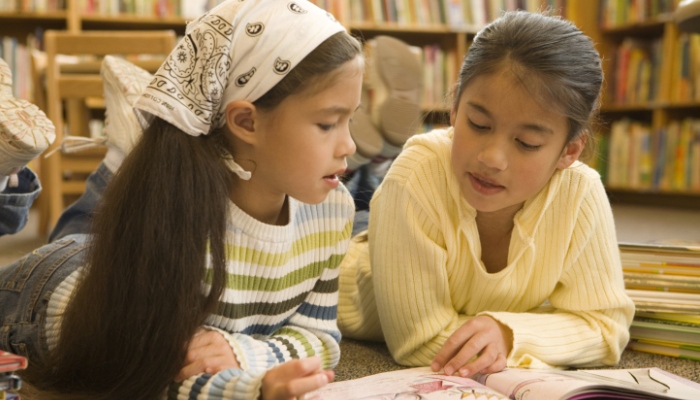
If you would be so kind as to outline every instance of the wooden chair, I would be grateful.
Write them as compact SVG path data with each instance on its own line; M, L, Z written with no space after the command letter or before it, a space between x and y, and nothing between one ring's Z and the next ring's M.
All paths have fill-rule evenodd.
M66 134L78 136L90 136L89 120L95 109L103 108L103 83L99 73L103 55L158 55L155 59L133 62L145 69L154 72L176 45L175 31L90 31L74 32L46 30L45 35L46 67L46 98L48 113L56 128L56 140L46 153L51 155L41 161L42 192L39 207L40 211L39 228L40 234L44 235L52 229L68 202L82 194L85 189L85 179L100 163L107 151L103 148L71 153L53 150L61 145ZM66 56L73 56L78 62L62 63Z

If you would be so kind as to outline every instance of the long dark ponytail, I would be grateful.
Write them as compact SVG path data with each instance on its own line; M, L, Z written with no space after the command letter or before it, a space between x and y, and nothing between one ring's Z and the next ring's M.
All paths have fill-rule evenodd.
M189 341L217 304L224 287L225 273L224 240L231 183L235 178L222 161L221 152L230 145L223 129L205 136L193 137L157 118L133 149L109 184L94 219L86 269L61 320L59 341L46 360L30 360L30 368L22 375L30 384L36 397L54 400L109 399L153 399L161 396L183 365ZM344 32L332 36L314 50L279 83L254 103L260 108L273 109L289 95L315 90L313 85L327 84L334 79L333 71L362 53L359 42ZM212 277L205 278L208 253L211 258ZM202 281L212 281L208 294L202 294Z
M219 157L212 157L221 147L221 136L193 137L185 134L163 120L156 120L132 151L110 183L94 219L92 241L88 255L88 268L64 314L58 343L38 376L27 377L37 388L71 394L69 398L149 399L158 397L182 366L189 340L215 305L222 291L225 270L223 249L230 174ZM212 287L207 297L201 293L208 245L214 275Z

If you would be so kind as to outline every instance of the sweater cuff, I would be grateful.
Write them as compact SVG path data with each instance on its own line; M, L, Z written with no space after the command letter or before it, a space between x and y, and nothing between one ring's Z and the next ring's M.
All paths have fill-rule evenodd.
M243 400L258 399L262 398L262 380L267 370L254 370L252 371L247 371L242 374L237 381L234 389L233 400Z
M558 369L557 367L549 364L533 356L533 345L541 340L535 332L541 331L537 324L533 323L533 314L526 313L522 314L505 312L483 312L476 315L478 316L483 315L488 316L512 330L513 340L511 352L507 356L507 367L511 367L539 369ZM544 325L541 329L547 329Z
M265 346L253 339L249 336L236 333L232 334L218 328L210 326L205 326L206 329L221 333L230 345L235 356L242 370L266 370L273 366L278 364L278 361L272 357L269 352L265 350Z
M230 346L239 365L241 370L249 370L250 366L243 350L240 345L231 334L221 329L215 327L209 326L204 326L205 329L218 332L224 337Z

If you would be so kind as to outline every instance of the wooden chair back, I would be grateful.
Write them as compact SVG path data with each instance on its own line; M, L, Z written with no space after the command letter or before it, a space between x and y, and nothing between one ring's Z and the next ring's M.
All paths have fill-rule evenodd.
M56 127L56 140L46 154L52 154L41 162L41 178L44 189L39 197L40 220L39 225L40 233L44 235L52 229L65 207L85 191L85 179L100 163L106 152L105 148L94 149L73 153L52 150L61 145L66 134L77 136L90 136L89 120L96 114L104 118L103 83L100 74L101 59L106 55L155 55L155 58L132 62L153 73L176 45L176 34L170 30L148 31L87 31L75 32L47 30L45 34L46 68L46 100L49 117ZM71 63L61 62L72 57Z

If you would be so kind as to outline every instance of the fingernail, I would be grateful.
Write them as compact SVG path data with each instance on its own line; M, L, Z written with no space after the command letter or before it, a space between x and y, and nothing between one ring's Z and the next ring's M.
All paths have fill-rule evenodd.
M433 362L431 365L431 370L435 372L437 372L439 369L439 364L437 362Z
M320 373L321 384L325 385L329 383L329 381L328 377L324 372Z
M465 377L469 376L469 370L467 369L463 369L459 371L459 374L461 377Z
M444 371L446 376L450 376L455 372L449 367L445 367Z

